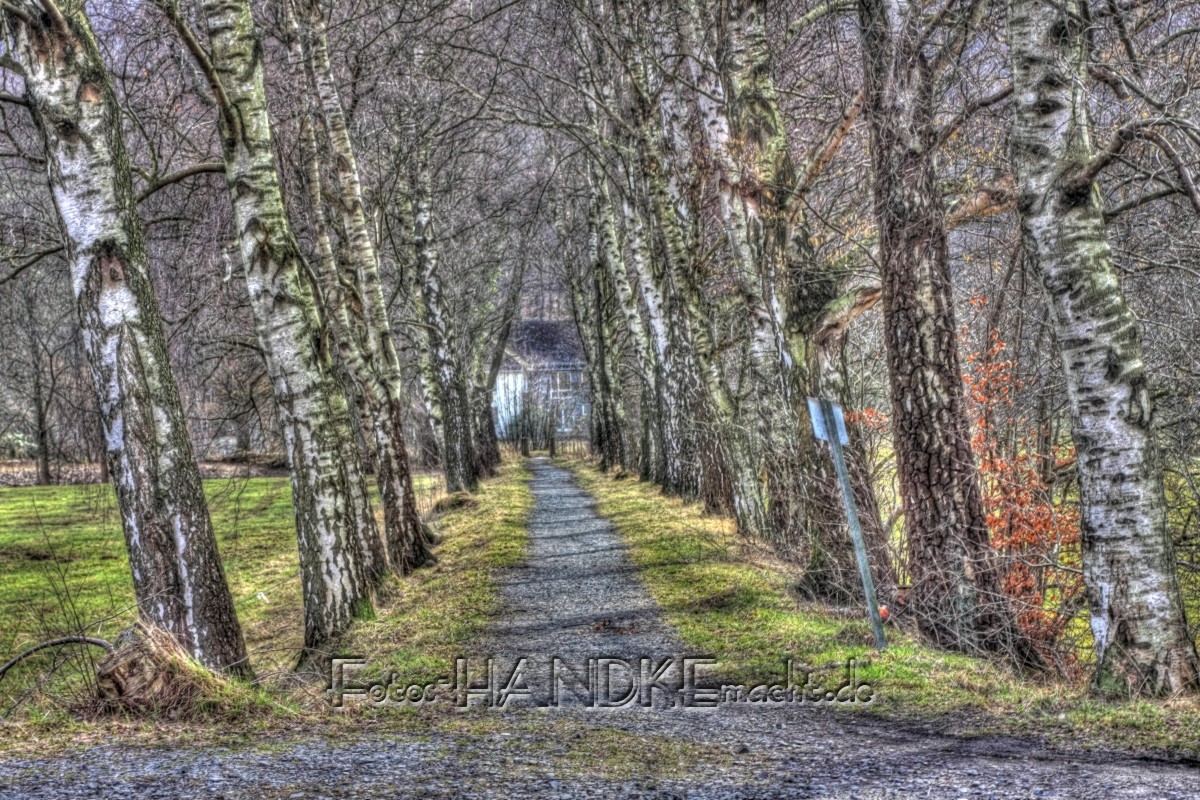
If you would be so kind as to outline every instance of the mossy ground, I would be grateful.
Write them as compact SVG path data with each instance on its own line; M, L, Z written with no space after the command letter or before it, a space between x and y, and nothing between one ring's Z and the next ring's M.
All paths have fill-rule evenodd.
M783 683L787 659L812 667L822 686L838 683L848 659L857 661L856 676L877 690L869 713L927 719L940 728L969 733L1038 733L1058 741L1098 747L1117 747L1200 755L1200 701L1183 699L1160 702L1106 702L1088 695L1087 686L1018 676L1002 665L987 660L932 649L892 626L887 651L877 653L866 617L849 616L803 600L794 593L795 577L785 564L737 535L729 519L705 514L700 506L662 495L658 487L629 478L615 480L584 461L564 459L560 462L572 468L581 484L598 499L598 512L616 525L653 596L692 652L717 658L723 680L745 685Z

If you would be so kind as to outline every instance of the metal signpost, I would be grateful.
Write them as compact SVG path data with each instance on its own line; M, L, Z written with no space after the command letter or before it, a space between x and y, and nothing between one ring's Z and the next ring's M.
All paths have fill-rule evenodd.
M867 605L868 614L874 633L877 649L881 651L886 649L887 644L868 559L865 542L857 512L842 446L850 444L841 407L826 399L811 398L807 399L814 435L818 440L829 442L837 476L840 486Z

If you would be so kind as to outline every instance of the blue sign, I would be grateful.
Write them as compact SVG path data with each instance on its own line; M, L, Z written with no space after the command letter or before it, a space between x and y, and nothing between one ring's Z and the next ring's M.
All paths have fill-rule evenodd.
M829 426L822 409L821 400L808 396L807 400L814 437L821 441L829 441L828 431ZM839 405L830 403L830 407L832 411L833 423L837 431L839 442L843 445L849 445L849 440L842 410Z

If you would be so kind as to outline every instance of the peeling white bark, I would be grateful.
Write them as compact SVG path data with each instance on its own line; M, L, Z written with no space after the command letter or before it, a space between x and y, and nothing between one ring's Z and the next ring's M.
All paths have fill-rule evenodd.
M305 131L306 158L309 162L309 187L320 245L327 305L331 307L334 332L343 358L374 419L376 476L383 502L386 551L373 559L390 563L391 567L404 573L428 560L428 537L416 507L403 428L403 412L407 402L398 352L388 318L377 254L367 220L357 162L331 64L324 14L318 2L299 0L298 16L307 72L332 149L340 194L339 208L353 261L353 269L338 270L325 228L318 156L311 129ZM375 567L378 573L385 566L382 562Z
M1114 271L1098 188L1073 186L1072 178L1092 159L1085 87L1088 47L1079 0L1009 0L1009 21L1016 107L1012 139L1012 158L1020 189L1019 204L1028 255L1040 277L1051 312L1068 389L1081 490L1081 525L1084 575L1097 658L1095 685L1105 692L1158 695L1196 690L1200 685L1200 666L1185 621L1153 432L1153 407L1142 355L1138 322L1126 303Z
M109 78L81 4L68 10L58 25L33 4L28 5L29 22L11 18L17 43L12 53L22 62L29 105L44 136L50 184L66 235L72 287L103 426L108 460L118 500L140 615L170 632L202 665L247 677L251 674L242 637L224 575L167 349L152 283L142 221L138 216L127 154L121 132L121 115Z
M291 470L305 607L305 649L311 653L342 631L370 601L372 577L368 559L379 537L369 503L360 456L353 438L347 401L333 368L325 321L320 317L315 276L299 251L286 216L274 159L261 60L261 50L248 0L207 0L201 5L208 29L212 62L229 105L220 109L220 133L225 157L227 178L244 271L259 334L273 384Z
M449 491L474 491L478 483L478 465L475 457L468 380L460 360L454 327L449 318L449 313L442 287L439 265L440 257L434 232L431 179L427 163L422 163L416 170L413 214L420 302L424 314L432 368L431 372L440 412L443 466Z

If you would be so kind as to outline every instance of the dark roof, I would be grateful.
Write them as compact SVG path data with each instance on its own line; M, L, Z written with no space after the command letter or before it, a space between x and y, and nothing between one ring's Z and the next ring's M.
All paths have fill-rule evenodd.
M514 323L506 348L504 370L517 370L527 367L535 367L559 369L582 369L584 365L583 349L575 323L570 320L522 320Z

